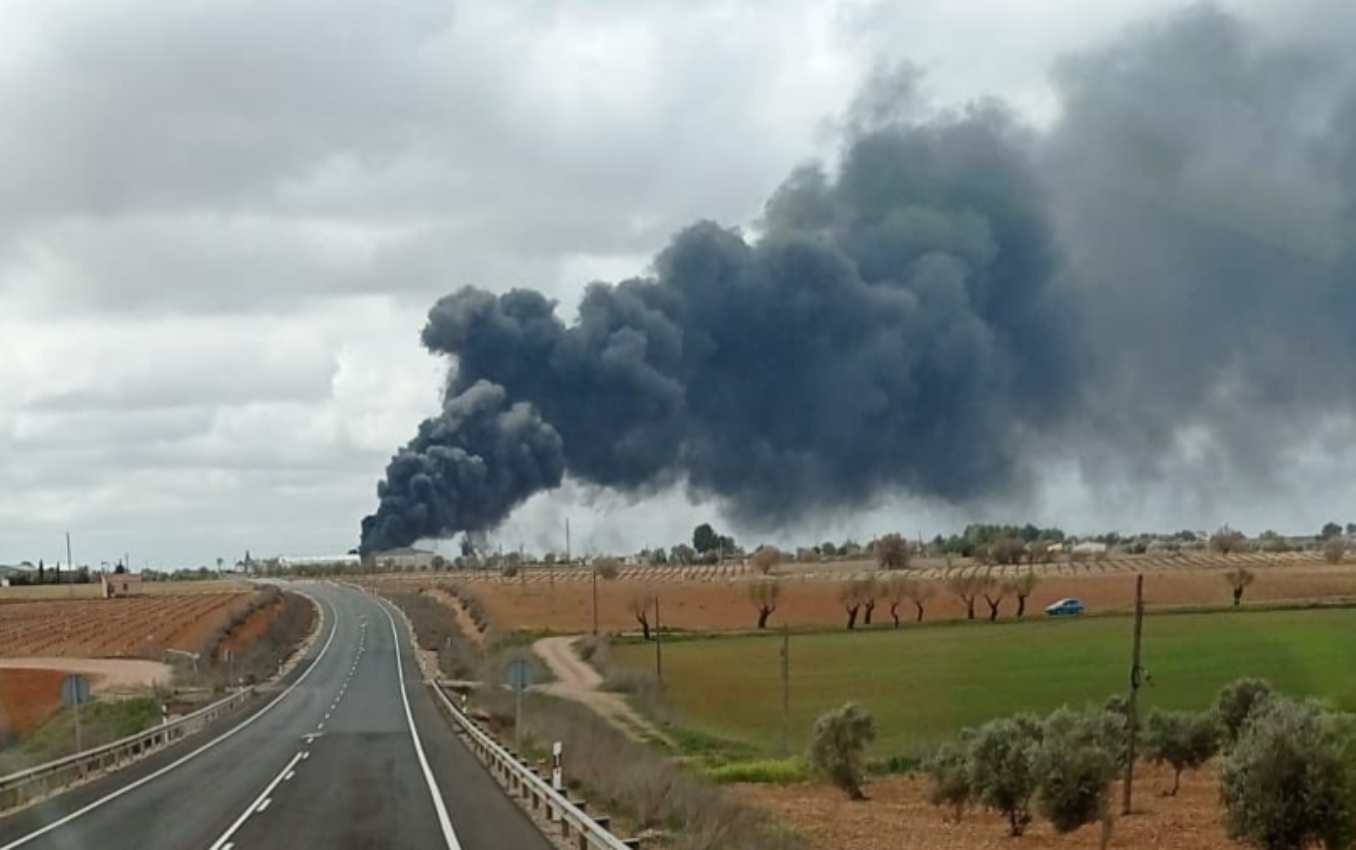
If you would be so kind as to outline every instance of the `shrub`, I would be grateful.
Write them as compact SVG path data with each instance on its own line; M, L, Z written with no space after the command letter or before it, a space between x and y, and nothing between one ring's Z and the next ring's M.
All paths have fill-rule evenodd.
M782 553L774 546L761 546L753 555L750 560L751 564L758 573L765 575L769 574L782 561Z
M618 576L620 572L620 563L614 558L600 558L593 561L593 568L599 578L606 580L615 580Z
M1339 729L1340 721L1311 703L1299 703L1271 696L1257 709L1223 763L1221 773L1221 796L1226 807L1225 824L1230 836L1266 850L1299 850L1319 843L1330 850L1349 847L1356 834L1356 778Z
M1106 740L1103 712L1099 710L1079 712L1066 707L1054 712L1046 719L1035 761L1039 784L1037 801L1039 809L1059 833L1066 833L1103 818L1106 813L1108 787L1116 772L1120 744ZM1107 743L1113 743L1114 749L1109 749Z
M863 751L876 736L875 721L868 712L856 703L847 703L839 708L826 712L817 719L812 730L807 759L812 768L846 793L851 800L866 799L861 789Z
M875 542L875 553L880 568L885 570L906 569L910 564L910 549L907 541L898 533L890 533L882 536Z
M1155 709L1149 713L1146 724L1145 755L1150 762L1169 764L1175 770L1173 786L1167 796L1175 796L1179 791L1181 774L1184 769L1196 769L1203 765L1218 752L1220 733L1219 719L1211 712L1166 711Z
M968 747L971 783L975 798L982 804L1007 818L1011 835L1020 836L1031 821L1030 802L1038 787L1036 763L1041 735L1040 723L1033 717L1020 716L988 722L974 731Z
M1214 711L1220 723L1224 741L1230 746L1237 740L1251 714L1273 697L1273 690L1266 680L1251 678L1245 678L1233 681L1224 687L1216 697Z
M1224 579L1231 588L1234 608L1239 606L1245 589L1255 581L1255 574L1241 566L1228 571L1224 575Z
M781 594L781 583L775 579L760 579L750 583L748 587L748 594L750 602L758 612L757 628L764 629L770 615L776 610Z
M989 549L989 554L993 561L1001 565L1009 565L1018 564L1026 554L1026 546L1021 539L1013 537L1007 537L994 542Z
M967 751L963 746L955 743L948 743L942 745L924 765L924 769L931 781L929 800L933 805L951 807L955 821L959 822L966 807L975 795L971 780L971 769Z
M1334 538L1327 541L1323 547L1323 555L1326 561L1331 564L1337 564L1342 562L1344 558L1346 549L1345 541L1339 538Z

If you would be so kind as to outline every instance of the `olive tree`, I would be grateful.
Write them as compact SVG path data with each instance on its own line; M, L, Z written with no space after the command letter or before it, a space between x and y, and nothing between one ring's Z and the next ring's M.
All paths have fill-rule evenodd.
M1041 739L1041 725L1035 718L1019 716L991 721L975 729L968 745L970 776L975 799L984 806L997 812L1007 819L1011 836L1020 836L1031 821L1030 804L1038 788L1037 760Z
M1314 704L1273 697L1258 708L1223 761L1221 769L1221 794L1225 807L1225 825L1230 836L1264 850L1300 850L1316 845L1332 850L1349 847L1356 836L1356 772L1349 754L1350 744L1339 719Z
M1101 710L1077 711L1066 707L1057 710L1047 717L1042 727L1041 739L1036 752L1035 768L1038 779L1037 808L1059 833L1068 833L1086 824L1096 822L1107 816L1108 788L1118 769L1117 744L1112 749L1108 747L1104 714Z
M1245 589L1255 581L1256 575L1242 566L1226 571L1224 575L1225 582L1232 588L1233 607L1239 607Z
M866 748L875 738L877 733L875 721L869 713L858 704L849 702L818 717L812 729L807 755L807 760L812 769L841 789L853 800L865 800L861 787L863 771L863 755Z
M1174 770L1174 784L1166 796L1176 796L1180 787L1180 778L1183 770L1199 768L1218 752L1221 733L1219 718L1211 712L1167 711L1153 709L1147 717L1144 745L1146 758L1151 762L1169 764Z
M1238 738L1251 714L1273 698L1273 689L1267 681L1255 678L1243 678L1230 683L1220 690L1216 698L1213 710L1220 724L1225 746L1231 746Z
M974 795L971 777L971 767L967 750L962 744L949 742L940 746L924 765L924 770L930 779L929 800L933 805L950 807L956 822L960 821L966 807L971 801Z
M767 620L776 609L781 593L781 583L774 579L760 579L750 583L748 589L749 600L758 611L757 629L765 629Z

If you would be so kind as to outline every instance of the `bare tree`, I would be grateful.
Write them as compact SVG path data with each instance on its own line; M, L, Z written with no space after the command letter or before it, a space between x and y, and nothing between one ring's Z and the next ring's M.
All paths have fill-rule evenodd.
M975 575L962 575L958 574L946 580L946 587L949 592L956 596L965 604L967 612L967 619L975 620L975 603L981 591L979 577Z
M918 580L909 582L905 589L905 594L915 606L916 612L916 622L923 622L926 604L934 597L936 590L935 586L932 582Z
M649 619L650 614L655 604L656 596L654 592L646 590L634 594L628 601L628 609L643 629L643 639L647 641L651 639Z
M1245 535L1240 531L1234 530L1225 524L1210 537L1210 545L1214 550L1226 556L1242 550L1246 540Z
M989 621L994 623L998 616L1000 605L1010 590L1006 582L1001 582L993 576L986 575L980 579L979 584L980 592L989 608L990 612Z
M1016 617L1021 619L1024 615L1027 599L1038 585L1041 579L1029 568L1028 571L1015 578L1005 581L1006 592L1014 596L1017 600L1017 606Z
M872 578L862 579L862 594L863 624L869 626L872 622L873 613L880 590L878 582Z
M898 576L893 576L882 585L882 597L889 607L888 609L895 628L899 628L901 622L899 613L899 609L909 597L908 585L916 580Z
M855 629L859 612L860 612L869 599L874 607L874 589L871 582L859 580L851 580L842 584L839 589L838 598L848 618L846 627L850 630Z
M776 547L764 545L760 547L753 555L750 560L751 566L760 574L768 576L782 560L782 554Z
M1239 607L1245 589L1255 581L1255 574L1241 566L1228 571L1224 575L1224 580L1232 587L1233 607Z
M990 555L994 562L1001 565L1011 565L1019 563L1026 552L1025 544L1018 538L1009 537L996 540L990 548Z
M907 569L910 565L911 555L908 542L899 533L889 533L878 538L875 543L875 553L880 569L887 570Z
M760 579L750 583L748 591L750 601L758 611L757 629L765 629L767 620L776 609L781 593L781 583L774 579Z

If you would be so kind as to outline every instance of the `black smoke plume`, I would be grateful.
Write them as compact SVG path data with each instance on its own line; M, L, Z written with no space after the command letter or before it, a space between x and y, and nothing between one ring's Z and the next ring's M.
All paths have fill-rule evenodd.
M429 350L453 357L444 411L391 461L374 516L362 523L365 550L493 526L533 493L571 477L633 494L683 481L697 498L714 497L737 523L774 528L816 511L847 510L900 491L960 504L1020 487L1041 453L1071 456L1152 476L1182 459L1206 457L1245 469L1264 465L1269 441L1294 442L1294 407L1348 415L1356 398L1356 291L1352 286L1356 200L1356 99L1346 67L1317 49L1263 42L1236 18L1202 7L1130 31L1112 45L1062 60L1055 73L1062 115L1046 132L1025 129L994 101L910 123L891 116L885 83L916 80L916 73L882 77L856 103L839 167L806 166L794 172L768 201L755 238L705 221L685 229L655 259L652 276L587 288L574 323L562 322L552 301L530 289L497 294L465 287L435 304L422 337Z

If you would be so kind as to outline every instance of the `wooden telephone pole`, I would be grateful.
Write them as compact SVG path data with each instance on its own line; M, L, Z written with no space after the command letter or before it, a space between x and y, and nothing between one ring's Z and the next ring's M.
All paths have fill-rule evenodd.
M782 646L780 654L781 668L782 704L781 751L783 755L789 754L789 703L790 699L789 688L790 661L789 634L789 629L788 625L783 625Z
M662 632L660 618L660 603L658 594L656 594L654 599L655 607L655 631L656 665L656 674L659 687L662 692L663 684L662 659Z
M1130 815L1132 808L1132 795L1138 726L1137 694L1142 682L1141 648L1143 616L1143 574L1136 576L1136 585L1132 661L1130 676L1130 687L1127 708L1127 722L1128 746L1126 773L1123 788L1122 815Z

